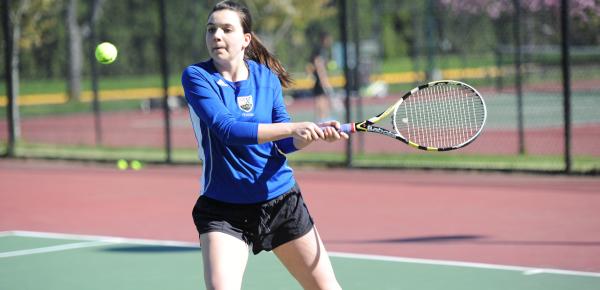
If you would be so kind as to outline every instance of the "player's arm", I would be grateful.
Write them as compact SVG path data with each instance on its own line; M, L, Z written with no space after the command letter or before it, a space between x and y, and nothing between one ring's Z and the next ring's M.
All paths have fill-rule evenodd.
M273 141L277 141L282 148L286 142L288 146L293 144L294 148L298 150L303 148L317 140L326 138L325 134L321 128L317 124L310 122L298 122L294 123L287 123L259 124L258 127L258 143L263 143ZM288 152L294 151L284 150Z
M270 81L273 88L273 108L271 114L272 124L259 124L258 135L258 143L274 141L277 147L284 153L290 153L303 148L314 141L325 137L322 130L316 124L308 122L292 123L286 108L281 85L278 79L275 75L271 75Z
M224 144L241 145L257 144L291 138L278 145L288 147L290 152L304 147L313 141L325 138L322 130L315 124L310 122L294 123L289 123L289 118L286 113L282 114L281 105L285 111L280 91L281 104L278 107L278 111L275 122L288 122L288 123L264 124L238 121L233 115L225 106L220 98L200 71L194 67L188 67L184 72L182 76L182 82L187 100L190 105L196 114L215 134Z
M274 90L273 101L272 120L273 124L260 124L258 133L259 143L273 141L282 152L289 153L299 150L307 146L316 140L323 139L330 142L344 138L348 139L348 135L344 133L339 134L338 131L340 125L339 122L333 121L323 124L315 124L311 122L290 123L291 118L288 113L285 105L281 86L279 81L275 75L272 75L271 80Z
M220 98L200 71L196 68L192 66L186 69L182 76L182 83L185 93L186 99L195 113L223 143L233 145L240 145L257 144L258 123L238 121L233 115L225 106Z

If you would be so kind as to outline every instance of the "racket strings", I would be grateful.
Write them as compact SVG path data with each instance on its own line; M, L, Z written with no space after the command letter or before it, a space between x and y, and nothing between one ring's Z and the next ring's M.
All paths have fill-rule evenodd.
M396 111L394 118L394 126L398 132L410 141L422 146L441 148L453 147L464 143L470 140L481 130L485 117L485 107L479 95L471 89L456 85L447 84L424 88L405 100Z

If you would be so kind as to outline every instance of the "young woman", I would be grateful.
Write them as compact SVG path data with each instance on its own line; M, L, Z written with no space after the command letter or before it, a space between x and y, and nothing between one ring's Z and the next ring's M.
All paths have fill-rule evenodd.
M332 141L349 138L345 133L338 133L339 123L334 121L318 125L310 122L291 123L283 102L282 87L290 84L291 79L277 59L267 51L252 31L251 17L247 8L235 2L223 1L216 5L209 16L206 28L206 43L211 58L207 61L191 65L183 72L182 81L203 165L201 194L193 210L194 221L199 233L202 250L205 282L207 289L240 289L250 247L255 255L263 250L272 251L305 289L341 289L335 277L330 261L302 197L291 168L287 164L285 154L301 149L318 140Z

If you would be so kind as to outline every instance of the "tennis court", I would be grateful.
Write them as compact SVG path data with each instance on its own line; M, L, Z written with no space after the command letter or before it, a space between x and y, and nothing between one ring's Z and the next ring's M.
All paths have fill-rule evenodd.
M353 170L300 168L296 173L309 207L332 258L338 279L345 289L600 289L600 284L600 182L597 178L464 172ZM0 160L0 289L202 289L201 254L191 216L191 209L196 198L201 166L149 166L140 171L119 171L114 166L82 163ZM243 289L301 289L270 252L250 257Z

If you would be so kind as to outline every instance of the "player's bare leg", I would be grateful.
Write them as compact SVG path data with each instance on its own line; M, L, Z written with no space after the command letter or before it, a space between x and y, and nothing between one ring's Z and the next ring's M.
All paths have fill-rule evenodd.
M340 290L341 288L337 281L330 261L323 244L315 227L310 232L299 238L284 244L273 250L279 259L286 267L291 274L297 279L304 289L309 290Z
M207 290L237 290L241 289L243 276L248 258L248 245L244 242L232 236L219 232L210 232L201 235L200 238L203 261L205 285Z

